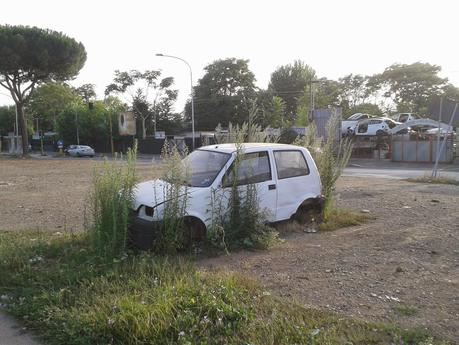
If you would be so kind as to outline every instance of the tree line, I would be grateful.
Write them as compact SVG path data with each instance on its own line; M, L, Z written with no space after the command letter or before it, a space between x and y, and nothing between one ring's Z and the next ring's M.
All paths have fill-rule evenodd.
M117 121L120 111L132 110L137 120L138 138L144 138L161 130L171 135L191 129L191 102L187 103L181 112L174 111L174 107L178 94L171 76L163 76L160 70L145 70L115 71L113 80L106 88L102 99L98 99L93 84L86 84L75 88L66 83L77 76L86 61L86 52L83 44L59 32L31 27L2 25L0 29L0 85L11 95L18 112L20 132L31 134L37 130L57 132L66 143L74 143L78 125L80 142L90 144L97 140L107 140L110 132L117 138ZM256 77L249 67L249 60L234 58L215 60L204 68L204 74L194 87L195 124L196 130L213 130L219 125L225 127L230 123L239 124L248 120L250 113L262 127L288 128L293 125L304 126L308 124L310 111L314 108L334 106L341 107L345 117L357 112L363 112L378 115L396 112L414 112L422 115L426 113L432 97L438 94L459 100L459 89L450 83L447 78L440 77L441 67L427 63L393 64L380 73L368 76L357 74L350 74L336 80L331 80L319 75L313 68L300 60L278 67L271 75L269 84L265 90L256 86ZM0 136L13 130L16 108L5 106L0 108ZM28 135L22 135L23 148L28 148Z

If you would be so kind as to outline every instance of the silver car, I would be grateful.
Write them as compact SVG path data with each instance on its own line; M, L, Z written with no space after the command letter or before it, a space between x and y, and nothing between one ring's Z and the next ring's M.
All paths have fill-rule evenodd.
M94 149L89 146L83 145L70 145L66 152L68 155L76 157L80 157L85 156L94 157L95 153Z

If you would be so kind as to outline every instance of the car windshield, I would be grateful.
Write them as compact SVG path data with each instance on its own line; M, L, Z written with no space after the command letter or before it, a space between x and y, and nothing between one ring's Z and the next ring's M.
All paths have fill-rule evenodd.
M188 184L193 187L209 187L223 167L229 159L231 155L227 153L203 150L196 150L186 157L183 161L183 163L189 175Z

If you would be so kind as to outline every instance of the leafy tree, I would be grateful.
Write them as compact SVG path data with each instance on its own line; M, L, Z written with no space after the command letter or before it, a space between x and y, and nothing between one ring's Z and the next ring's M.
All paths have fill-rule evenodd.
M38 84L49 81L62 81L70 79L77 75L86 61L86 52L83 45L61 33L54 31L41 29L34 27L1 25L0 30L0 85L10 92L17 107L22 137L23 154L27 153L28 147L27 118L23 108Z
M0 136L5 135L6 135L10 132L14 132L15 120L15 107L13 106L0 106Z
M284 128L289 126L290 124L285 117L285 113L286 103L281 97L277 96L272 96L269 103L265 105L266 106L262 109L263 117L263 124L270 127L275 128Z
M443 88L442 92L442 96L445 97L458 101L459 101L459 88L449 83Z
M39 119L41 123L41 128L44 130L50 130L57 131L57 117L64 109L73 103L82 103L78 95L74 89L63 83L57 82L49 82L39 86L29 100L28 109L30 113L35 119Z
M377 104L369 103L363 103L356 105L352 110L352 112L346 113L347 117L355 113L363 113L381 116L382 114L383 116L383 111Z
M447 84L447 79L439 77L438 74L441 70L441 67L427 63L416 62L412 64L394 64L385 69L383 73L373 76L369 81L370 86L382 91L384 97L390 98L396 105L398 111L406 111L420 113L425 113L430 103L431 97L436 95L440 95Z
M316 72L309 66L300 60L296 60L293 64L288 64L277 68L271 75L271 79L268 88L274 95L282 98L285 103L285 108L286 120L291 121L295 119L300 99L303 95L307 86L309 86L312 80L316 79Z
M345 113L349 112L354 113L356 112L355 109L359 104L366 103L368 98L371 94L373 90L367 86L369 77L360 75L349 74L338 80L340 89L340 95L341 105Z
M80 86L81 87L76 88L76 92L80 95L81 99L86 103L88 103L96 98L95 85L95 84L88 83Z
M110 134L109 121L108 115L104 103L101 101L96 101L92 109L89 109L85 104L74 104L66 108L60 115L57 120L58 130L61 137L66 145L77 143L77 139L76 130L78 125L78 131L80 143L94 146L98 143L107 142Z
M255 76L249 69L247 60L232 58L226 58L228 59L218 60L206 66L204 76L198 81L198 85L194 88L195 106L195 117L196 127L202 130L214 130L220 122L223 126L228 126L229 122L236 123L241 123L247 120L247 116L249 107L249 100L256 98ZM189 102L185 109L187 122L191 120L191 106Z
M341 90L338 82L333 80L329 80L325 78L315 80L315 82L307 85L302 95L298 101L297 113L298 113L296 124L303 126L307 125L310 112L312 109L311 93L314 99L314 109L321 108L325 108L331 106L341 106L340 99L340 94Z
M153 119L154 133L156 132L157 119L160 114L161 110L167 109L169 112L177 97L177 91L171 89L174 81L172 77L168 77L161 79L161 71L149 70L142 72L134 70L123 72L117 70L115 73L114 82L106 87L105 94L116 93L122 95L127 95L130 99L134 112L141 125L142 131L142 138L146 138L147 128L147 120L150 124Z
M117 122L118 124L118 118L121 113L127 110L127 105L123 103L120 99L114 96L109 96L105 98L103 102L105 110L107 114L110 114L113 128L113 135L116 137L120 136L119 135L118 127Z
M146 123L147 119L151 119L153 114L150 110L150 104L147 100L141 89L138 89L133 99L132 104L133 111L137 121L137 128L142 128L142 138L146 138L146 132L147 128Z

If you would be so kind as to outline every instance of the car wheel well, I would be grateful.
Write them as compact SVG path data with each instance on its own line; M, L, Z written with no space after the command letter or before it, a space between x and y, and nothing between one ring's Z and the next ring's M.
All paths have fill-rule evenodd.
M314 217L314 219L321 215L323 207L323 199L319 197L317 198L309 198L303 201L299 206L296 211L292 216L292 220L293 219L301 223L305 223L310 222Z
M204 240L206 236L207 228L204 222L200 218L193 216L184 216L184 229L185 227L184 237L185 243L190 245L194 242L200 242Z

